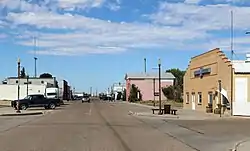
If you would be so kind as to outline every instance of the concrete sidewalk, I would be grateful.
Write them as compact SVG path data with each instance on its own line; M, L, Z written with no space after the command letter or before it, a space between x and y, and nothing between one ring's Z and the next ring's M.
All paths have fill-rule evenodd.
M0 116L19 116L30 115L34 115L45 114L49 112L51 112L51 110L46 110L38 108L39 109L33 109L21 110L21 113L16 113L16 110L14 108L10 107L4 107L0 108Z
M185 109L177 109L177 115L172 115L166 114L162 115L158 115L157 112L154 114L153 114L151 109L156 108L158 108L158 106L154 107L155 106L150 106L142 104L137 103L121 102L123 103L131 105L133 105L144 108L147 108L148 111L144 112L139 112L135 110L133 112L132 110L128 113L131 115L142 116L147 117L151 117L166 118L180 120L214 120L219 119L232 118L234 117L228 116L223 115L225 116L220 117L220 115L216 114L205 113L200 111L189 110Z
M3 107L10 107L11 105L11 101L4 101L0 100L0 106Z

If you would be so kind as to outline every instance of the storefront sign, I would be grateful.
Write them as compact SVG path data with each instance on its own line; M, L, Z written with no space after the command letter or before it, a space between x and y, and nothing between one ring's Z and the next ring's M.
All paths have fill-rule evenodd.
M197 76L201 77L205 74L210 74L211 72L211 68L204 68L206 69L201 68L200 69L194 72L194 76L197 77Z

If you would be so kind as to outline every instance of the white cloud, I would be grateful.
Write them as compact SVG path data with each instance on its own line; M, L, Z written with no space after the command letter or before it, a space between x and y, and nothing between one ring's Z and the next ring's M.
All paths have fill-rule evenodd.
M35 12L40 11L44 11L49 9L44 6L39 6L35 4L28 3L27 1L23 0L0 0L0 9L5 8L12 10L28 11L33 11Z
M168 46L170 42L177 44L185 41L186 40L192 40L198 38L204 38L210 35L197 33L192 30L181 29L174 27L164 27L155 25L134 23L115 23L86 17L77 15L73 16L68 14L63 15L51 13L39 12L41 13L9 13L6 19L17 25L31 25L39 28L60 29L75 29L76 32L58 34L49 34L39 33L39 45L43 51L39 53L51 53L53 54L61 52L60 54L96 53L108 53L121 52L127 50L138 48L162 48ZM27 41L27 39L18 43L25 45L32 46L33 44L31 40ZM173 46L177 48L179 46Z
M181 28L189 29L193 29L199 31L204 31L219 30L226 29L230 28L230 11L232 10L234 11L235 19L234 18L235 25L235 29L246 29L250 27L250 22L246 21L246 17L247 19L249 15L250 17L250 11L249 7L238 7L226 5L211 5L205 6L193 5L182 3L171 4L169 3L162 3L160 8L158 12L150 16L153 22L158 23L165 25L177 25Z
M98 19L86 17L81 15L63 14L59 14L55 12L50 12L46 10L33 12L22 12L16 13L12 12L8 13L6 19L14 25L18 27L21 25L28 25L38 28L40 32L38 38L39 54L62 55L77 55L89 53L117 53L129 50L136 49L193 50L206 50L218 47L228 50L230 45L230 40L227 38L218 38L216 34L209 31L220 31L224 29L229 29L230 25L230 11L234 9L235 15L235 29L240 30L244 30L250 27L250 23L245 20L250 14L249 8L245 7L240 7L225 5L218 5L200 6L195 4L199 1L186 0L186 3L161 3L157 12L153 14L149 15L152 23L119 23ZM60 0L60 7L69 9L73 9L77 6L88 7L99 7L104 4L104 0L99 1L81 0ZM16 43L26 46L34 46L31 37L36 33L22 31L16 38ZM248 48L244 45L248 45L247 37L237 37L235 40L235 48L245 52ZM58 32L54 33L49 31L54 29L66 32ZM47 33L42 33L43 29L47 29ZM74 31L69 32L70 29Z
M57 0L58 4L59 4L58 6L62 8L72 8L79 7L83 8L94 7L99 7L103 5L105 1L106 0Z
M185 3L192 4L197 4L202 0L185 0Z
M113 11L118 11L121 7L119 5L112 3L111 3L107 5L108 8Z

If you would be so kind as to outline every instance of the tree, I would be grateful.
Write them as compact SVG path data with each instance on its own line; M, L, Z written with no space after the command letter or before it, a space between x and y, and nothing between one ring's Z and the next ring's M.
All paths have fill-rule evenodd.
M177 100L182 102L184 100L182 100L183 84L183 80L185 73L185 71L183 71L177 68L172 68L174 69L170 69L165 72L169 72L172 73L175 77L174 86L172 86L168 88L164 88L163 91L164 95L169 99L177 101ZM168 94L171 93L173 94ZM165 90L165 94L164 92Z
M20 73L20 77L23 78L25 78L26 77L25 68L23 67Z
M136 85L134 84L132 84L129 97L128 99L130 103L131 102L141 101L142 95L141 97L140 91ZM138 95L139 93L139 97Z
M170 87L166 87L162 89L163 93L167 98L167 99L172 100L174 100L174 93L175 89L174 86L168 86Z
M53 76L49 73L44 73L39 76L41 78L53 78Z
M178 85L182 88L180 89L183 89L183 78L185 74L185 71L181 71L181 70L177 68L172 68L174 69L170 69L165 72L168 72L172 73L175 77L176 78L174 84L174 85Z

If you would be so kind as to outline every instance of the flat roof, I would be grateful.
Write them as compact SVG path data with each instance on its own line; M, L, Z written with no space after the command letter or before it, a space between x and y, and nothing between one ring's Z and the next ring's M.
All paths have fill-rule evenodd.
M159 77L159 76L158 72L153 72L149 73L127 73L125 77L125 79L158 79ZM175 79L174 75L172 73L168 72L165 72L161 73L161 78L166 79Z

